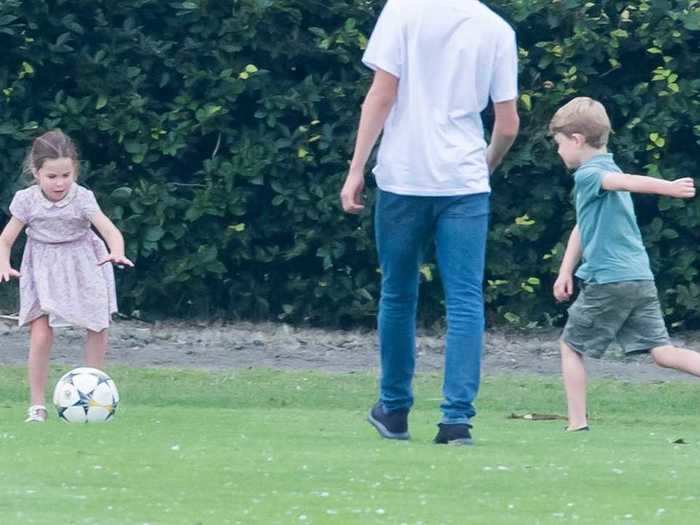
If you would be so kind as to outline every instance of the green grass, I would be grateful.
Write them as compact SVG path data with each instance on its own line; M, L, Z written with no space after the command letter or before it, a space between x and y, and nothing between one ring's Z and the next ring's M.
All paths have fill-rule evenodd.
M594 383L591 388L592 433L562 433L563 421L537 422L507 419L512 412L563 412L564 406L559 379L487 378L479 398L474 447L439 447L431 444L438 412L439 377L421 375L416 382L417 405L411 415L412 442L383 442L363 419L376 391L375 379L369 375L248 371L214 374L204 372L118 368L110 370L121 391L122 403L113 422L106 425L67 425L53 419L46 425L28 425L21 422L26 404L23 369L0 369L0 523L5 524L287 524L597 524L696 523L700 496L700 419L698 415L699 386L693 383L657 384ZM687 445L671 443L681 437Z

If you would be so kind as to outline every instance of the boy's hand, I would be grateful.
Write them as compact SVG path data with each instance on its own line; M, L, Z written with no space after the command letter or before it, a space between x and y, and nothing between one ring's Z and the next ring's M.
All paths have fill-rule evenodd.
M18 278L21 276L20 273L9 266L0 268L0 282L6 282L4 281L10 282L11 278Z
M357 214L361 212L364 208L362 201L362 192L364 188L364 174L361 172L351 172L348 174L340 194L341 202L343 209L346 213Z
M694 179L687 177L688 178L683 178L672 181L671 186L671 191L669 192L669 196L677 198L684 198L686 199L694 197L696 193Z
M98 266L101 266L108 262L110 262L115 265L119 267L127 266L134 267L134 263L124 256L122 255L110 254L98 262Z
M574 286L573 277L571 274L559 274L559 275L555 282L553 289L553 293L555 298L558 302L562 302L567 301L571 298L574 290Z

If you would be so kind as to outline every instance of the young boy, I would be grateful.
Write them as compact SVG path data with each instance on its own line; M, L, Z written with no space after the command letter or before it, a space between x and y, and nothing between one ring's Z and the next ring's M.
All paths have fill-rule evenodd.
M658 194L678 198L691 198L696 195L693 178L684 178L671 181L622 173L606 149L611 126L603 104L586 97L578 97L561 107L550 122L549 129L558 146L558 153L569 169L575 169L575 200L577 223L571 234L554 288L554 296L559 301L569 301L574 290L573 275L579 260L583 261L574 274L582 281L580 293L568 312L569 316L560 341L563 379L568 405L568 431L588 430L586 403L586 374L582 357L599 358L616 339L626 353L650 352L656 364L700 376L700 354L672 346L663 319L652 272L637 224L630 192Z

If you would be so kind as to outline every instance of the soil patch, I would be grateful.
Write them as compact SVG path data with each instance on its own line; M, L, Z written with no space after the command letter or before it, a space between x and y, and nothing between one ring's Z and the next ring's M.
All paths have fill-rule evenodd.
M129 320L118 320L110 328L109 362L118 365L141 367L195 368L214 370L250 368L268 368L286 370L314 370L345 373L376 371L378 367L376 332L372 331L334 331L293 327L285 324L265 323L212 323L202 324L171 321L151 324ZM483 366L484 375L520 374L535 375L559 375L558 330L515 332L496 330L487 333ZM587 366L591 377L621 379L634 382L681 380L696 380L690 376L654 366L648 354L625 358L619 349L612 348L601 360L588 359ZM0 321L0 365L25 365L29 336L27 328L19 329L13 321ZM75 366L81 363L84 331L69 328L57 329L51 363ZM441 372L443 364L443 338L441 334L422 332L417 339L418 372ZM700 352L700 332L685 332L674 337L674 343Z

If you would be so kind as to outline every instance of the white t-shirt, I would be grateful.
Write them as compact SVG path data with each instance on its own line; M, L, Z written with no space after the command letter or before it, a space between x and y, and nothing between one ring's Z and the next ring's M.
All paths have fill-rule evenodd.
M369 41L363 60L368 67L385 71L399 78L397 99L386 121L374 172L378 185L382 190L403 195L442 196L482 193L490 190L483 125L480 113L488 106L489 97L494 103L517 99L517 48L514 31L503 19L477 0L388 0Z

